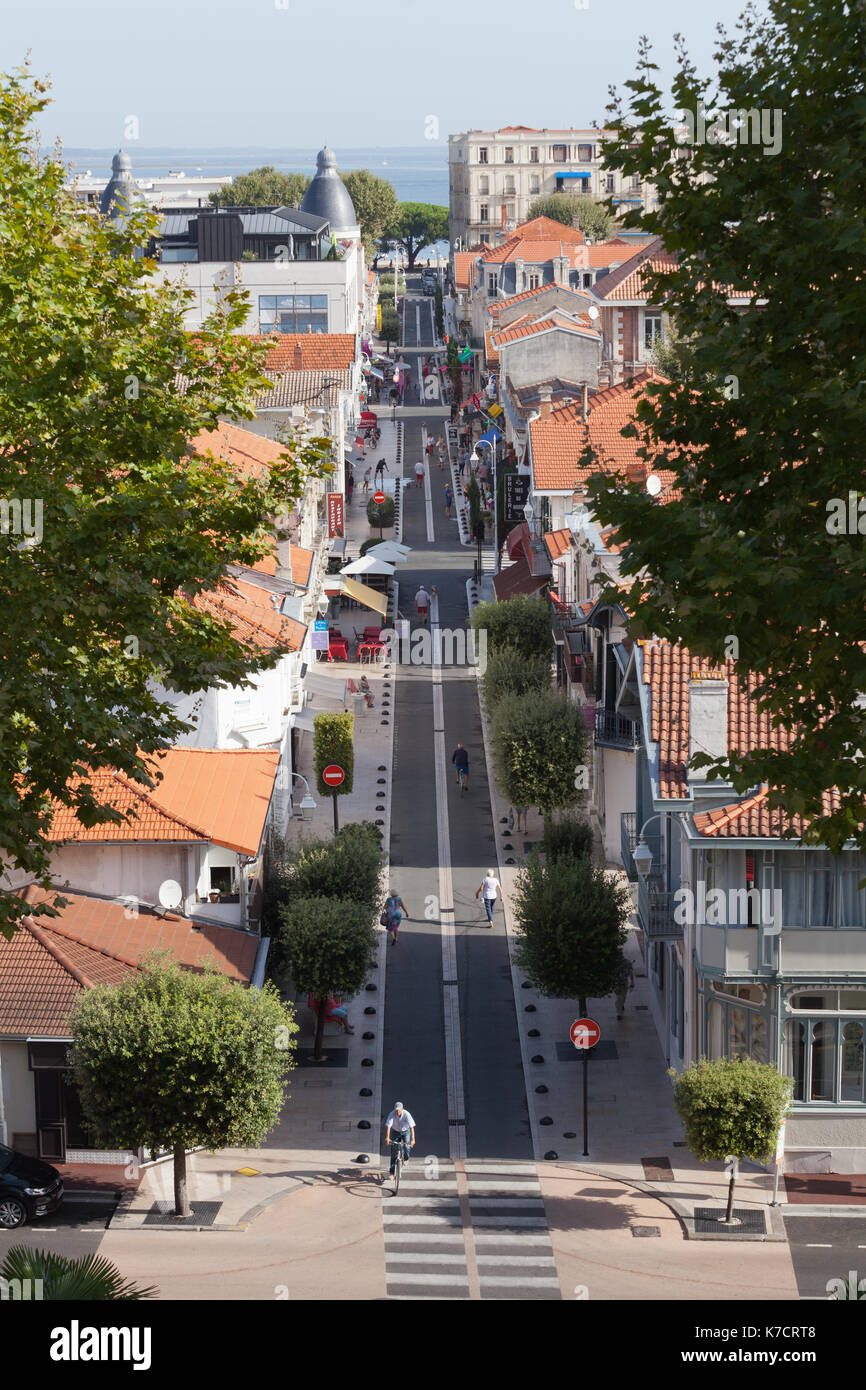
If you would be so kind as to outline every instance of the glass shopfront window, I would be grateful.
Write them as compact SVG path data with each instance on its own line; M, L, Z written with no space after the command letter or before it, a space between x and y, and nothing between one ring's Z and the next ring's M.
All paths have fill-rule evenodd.
M706 997L705 1051L712 1061L724 1057L751 1057L758 1062L767 1062L769 1058L769 1002L766 988L759 984L712 981Z
M794 1081L794 1100L799 1102L859 1104L866 1104L866 1074L864 1064L864 1022L859 1020L825 1017L812 1019L789 1019L785 1025L785 1071Z
M259 317L261 333L317 333L324 334L328 332L328 295L272 295L259 297Z

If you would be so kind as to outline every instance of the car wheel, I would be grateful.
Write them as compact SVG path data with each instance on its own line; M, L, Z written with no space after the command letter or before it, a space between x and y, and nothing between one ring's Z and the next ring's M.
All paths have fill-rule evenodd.
M0 1228L7 1229L14 1229L24 1224L27 1219L27 1209L21 1201L14 1197L4 1196L0 1198Z

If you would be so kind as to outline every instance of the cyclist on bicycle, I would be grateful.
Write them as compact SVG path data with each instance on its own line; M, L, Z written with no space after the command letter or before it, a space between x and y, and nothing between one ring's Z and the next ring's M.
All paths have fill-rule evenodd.
M469 765L469 757L468 752L460 742L452 755L452 763L455 767L456 773L456 782L459 784L462 780L463 790L468 789Z
M402 1101L397 1100L386 1121L386 1144L392 1145L389 1174L394 1175L397 1148L402 1143L404 1163L409 1157L409 1149L415 1145L415 1123L413 1117L404 1108ZM391 1138L392 1128L395 1135L394 1141Z

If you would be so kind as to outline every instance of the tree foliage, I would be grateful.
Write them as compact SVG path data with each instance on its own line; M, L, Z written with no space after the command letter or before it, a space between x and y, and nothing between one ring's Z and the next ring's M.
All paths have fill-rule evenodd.
M140 970L117 986L99 986L80 992L73 1006L71 1028L74 1039L74 1073L86 1122L99 1145L110 1148L173 1149L175 1156L175 1189L179 1212L185 1207L185 1150L202 1145L210 1149L255 1146L275 1124L282 1108L297 1029L291 1008L281 1004L274 988L248 989L212 969L199 973L181 969L170 957L153 954L142 962Z
M549 661L552 657L553 638L549 605L531 597L519 595L505 602L479 604L474 612L473 623L475 630L486 629L489 650L495 652L506 646L514 649L529 661L537 657L546 656Z
M399 205L392 183L366 169L346 171L341 177L352 201L360 227L366 255L369 261L386 227L396 219Z
M615 991L626 936L624 926L631 908L627 890L609 877L589 856L557 856L545 863L534 853L525 869L519 871L514 897L517 932L515 960L537 989L545 996L579 1000L582 1013L589 998L601 998Z
M378 504L370 496L366 508L367 518L370 526L381 530L393 528L395 521L395 503L393 497L386 493L384 502Z
M152 785L147 755L172 744L190 728L158 694L159 687L193 693L218 684L234 685L279 659L239 640L232 626L192 607L193 596L216 587L231 564L254 564L269 548L274 516L291 512L311 473L328 471L319 442L292 446L265 477L240 477L232 464L209 453L190 458L189 441L226 418L250 418L257 392L269 383L260 368L264 350L240 334L248 313L245 297L233 291L193 338L183 325L190 293L153 281L154 262L140 255L158 224L159 216L136 210L125 222L88 218L64 187L68 172L58 160L33 155L32 123L47 104L44 86L25 69L0 79L0 491L11 522L0 535L0 660L4 669L0 729L0 853L6 863L49 885L52 798L74 806L85 825L121 817L96 805L84 768L116 767L128 777ZM10 931L21 910L18 898L0 892L0 931ZM15 534L18 516L33 534ZM187 381L183 393L175 387L179 370Z
M265 165L237 176L232 183L212 192L209 196L210 204L216 207L246 206L255 207L286 207L299 208L311 180L310 176L300 173L285 173L270 165Z
M621 103L612 108L618 138L604 146L607 165L657 183L660 207L629 218L680 255L676 271L648 276L648 294L674 314L692 349L696 376L715 379L698 390L681 382L650 386L637 412L659 466L673 471L677 495L661 508L638 484L615 486L598 479L591 492L597 517L623 537L624 603L644 627L716 663L729 654L735 638L740 669L758 675L754 704L794 734L789 749L736 750L713 766L741 793L767 783L770 803L809 822L805 838L837 850L851 837L866 849L866 649L863 618L866 517L863 512L866 350L866 244L861 203L866 173L863 8L830 0L770 0L768 17L746 16L737 37L719 34L716 78L701 78L682 48L670 99L663 97L645 40L629 97L630 125ZM681 145L667 112L673 108L692 122ZM727 304L726 288L748 298L745 309ZM831 787L840 789L835 805L825 798Z
M401 337L401 322L393 303L380 301L381 313L380 337L386 342L386 351L390 352L391 345L398 343Z
M354 755L354 715L350 712L318 713L314 716L314 763L317 789L321 795L349 795L353 789ZM339 765L345 773L343 782L335 787L322 782L322 771L331 764Z
M524 695L533 691L547 691L551 686L550 662L548 656L536 655L528 657L513 646L502 646L489 653L482 680L483 688L489 710L493 711L503 697L510 695Z
M154 1286L143 1286L125 1280L116 1265L101 1254L91 1253L75 1258L25 1245L17 1245L7 1250L0 1265L0 1280L41 1283L40 1296L43 1301L79 1302L84 1301L138 1301L157 1297L160 1291Z
M511 802L536 806L544 815L576 804L583 794L576 786L576 769L586 763L587 733L581 710L553 689L503 697L492 714L491 739L497 781Z
M295 898L327 897L344 898L348 895L356 902L367 907L372 917L381 898L380 881L382 838L377 828L369 822L345 824L333 837L302 842L287 868L280 890L280 897L285 904Z
M591 856L593 847L593 832L589 824L572 816L565 816L558 819L549 818L545 820L542 846L548 862L563 855L580 857Z
M413 269L418 254L424 247L449 239L449 214L447 208L427 203L406 202L399 204L397 214L385 231L385 238L400 243L406 253L409 270Z
M296 987L323 1002L330 994L353 995L360 990L365 980L370 954L376 947L376 934L369 905L348 898L315 897L292 897L282 911L282 947ZM320 1057L326 1009L319 1007L315 1046L316 1057Z
M569 227L577 227L587 239L596 242L603 242L609 237L614 221L613 215L604 204L587 195L558 192L535 199L528 209L527 221L539 217L547 217Z

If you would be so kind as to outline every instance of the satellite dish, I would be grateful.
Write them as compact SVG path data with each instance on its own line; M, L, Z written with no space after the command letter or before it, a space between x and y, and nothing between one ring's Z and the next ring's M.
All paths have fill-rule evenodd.
M170 910L180 907L183 897L181 885L173 880L166 880L161 884L158 892L159 902L165 908Z
M593 304L587 311L590 318L594 320L599 317L599 310Z

